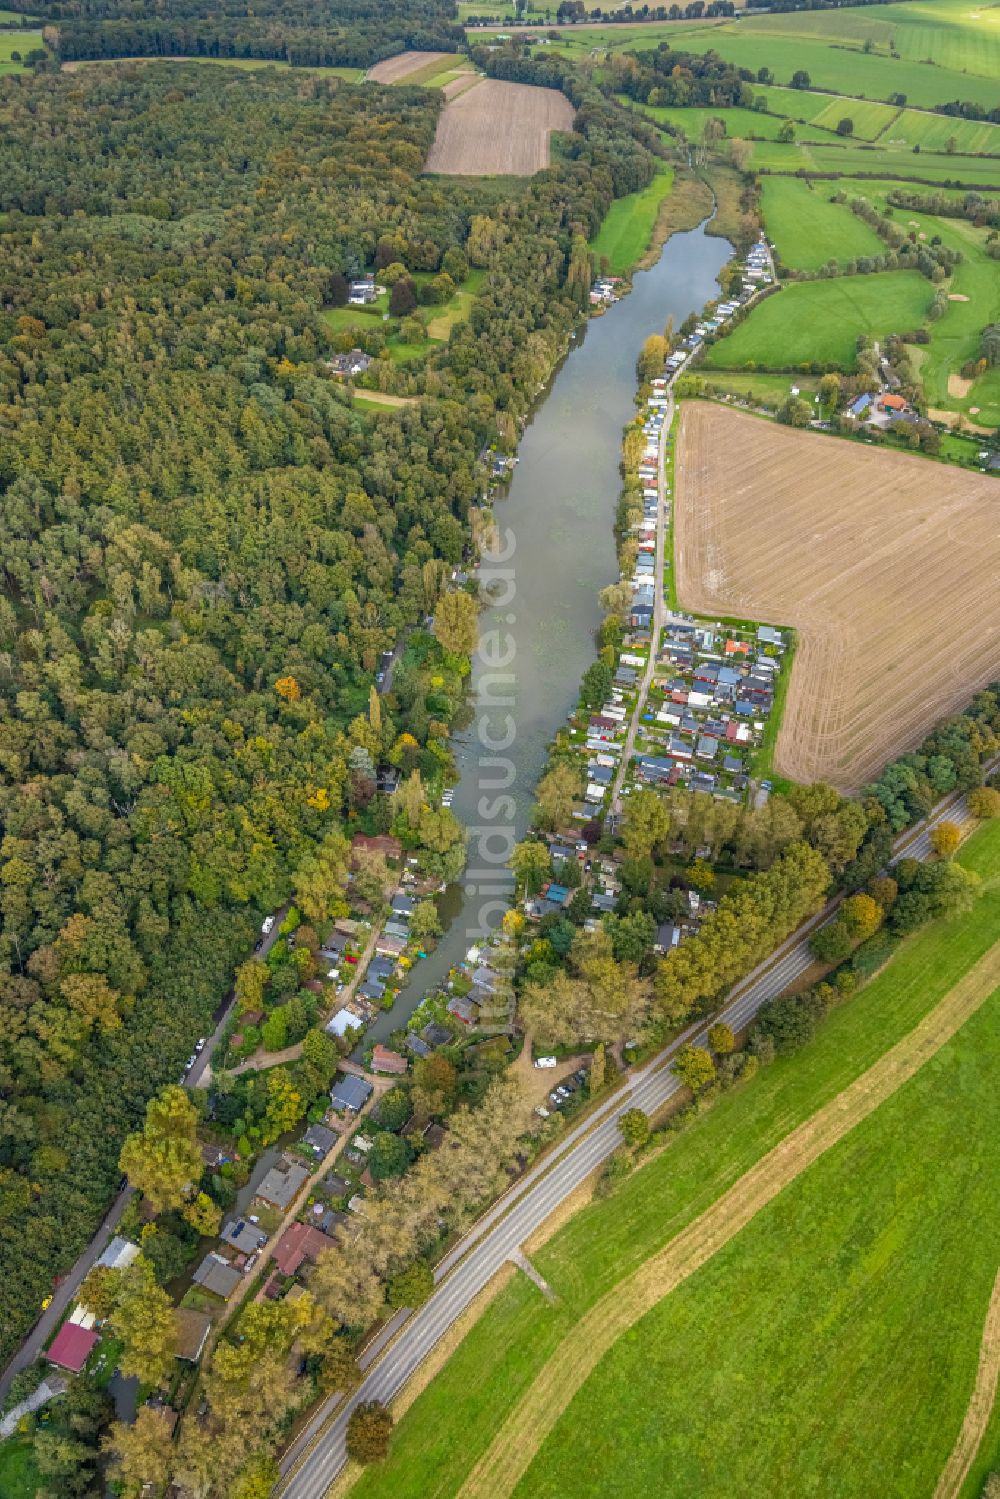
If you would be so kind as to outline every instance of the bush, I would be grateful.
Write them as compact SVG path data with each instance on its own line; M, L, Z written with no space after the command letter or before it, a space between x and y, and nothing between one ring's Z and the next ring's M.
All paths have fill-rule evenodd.
M648 1141L650 1133L649 1118L641 1108L632 1108L619 1117L619 1129L625 1142L633 1148L639 1148Z
M393 1423L391 1415L381 1403L372 1401L359 1403L352 1412L346 1429L346 1449L349 1456L362 1463L384 1459L388 1452Z

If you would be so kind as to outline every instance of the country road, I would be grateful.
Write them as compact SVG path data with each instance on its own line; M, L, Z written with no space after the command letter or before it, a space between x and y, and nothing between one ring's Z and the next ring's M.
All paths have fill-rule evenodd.
M655 673L664 616L664 576L666 525L665 462L674 412L673 384L676 377L676 372L669 378L666 388L668 401L658 443L657 504L654 581L654 610L650 636L649 658L639 688L625 743L612 786L609 805L616 812L626 770L631 761L639 723Z
M493 1205L435 1269L436 1291L415 1314L398 1313L389 1330L369 1352L371 1363L357 1390L336 1410L337 1395L331 1397L309 1428L312 1445L296 1444L287 1473L275 1490L286 1499L322 1499L346 1460L344 1441L348 1417L356 1404L369 1399L389 1403L503 1264L542 1223L620 1144L618 1116L636 1105L651 1115L682 1087L668 1066L680 1045L704 1044L709 1021L701 1019L650 1061L630 1074L628 1085L613 1095L567 1135ZM815 927L830 919L840 902L838 896L783 944L731 992L729 1000L717 1016L737 1031L745 1028L765 1002L784 991L815 962L806 941ZM926 859L930 853L929 832L939 822L950 819L967 831L973 820L961 795L953 794L942 801L925 821L898 838L892 860L907 857ZM999 756L985 768L987 774L1000 767ZM323 1427L326 1411L335 1412Z

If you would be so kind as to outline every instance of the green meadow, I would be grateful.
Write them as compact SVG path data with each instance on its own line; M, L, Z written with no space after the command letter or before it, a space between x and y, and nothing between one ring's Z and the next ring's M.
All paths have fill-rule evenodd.
M926 1162L895 1123L884 1141L905 1151L899 1163L880 1154L894 1207L896 1184L929 1189L949 1268L954 1270L955 1205L970 1262L967 1277L960 1265L936 1333L934 1316L880 1346L877 1323L861 1327L865 1350L878 1360L894 1360L892 1411L907 1409L911 1418L903 1430L877 1420L878 1402L836 1348L853 1295L871 1294L870 1315L898 1315L899 1303L890 1285L880 1301L879 1286L901 1265L911 1287L920 1279L902 1252L911 1247L882 1232L886 1205L875 1191L842 1205L834 1222L854 1256L844 1261L840 1297L803 1299L796 1273L791 1321L776 1307L783 1336L772 1335L767 1319L784 1273L795 1273L800 1231L787 1238L777 1288L758 1276L731 1276L720 1322L718 1301L704 1291L705 1335L685 1344L685 1364L670 1380L648 1381L639 1364L670 1355L645 1337L647 1318L623 1338L572 1404L518 1490L518 1496L583 1495L700 1494L663 1465L653 1479L646 1449L665 1441L682 1443L690 1420L698 1434L680 1458L686 1476L695 1462L713 1463L713 1439L689 1399L689 1386L711 1399L731 1464L728 1493L848 1495L855 1499L890 1491L900 1499L926 1499L928 1470L947 1450L970 1387L986 1297L985 1262L996 1257L992 1237L971 1230L952 1186L934 1184L933 1175L950 1176L956 1135L940 1129L950 1112L932 1100L932 1118L920 1139L937 1153ZM991 883L971 915L925 929L905 942L891 963L855 997L828 1017L810 1045L764 1069L751 1084L720 1096L714 1107L607 1198L582 1209L531 1257L559 1298L550 1305L522 1274L504 1288L400 1422L388 1461L365 1471L351 1490L352 1499L446 1499L455 1492L555 1348L593 1304L711 1204L787 1133L831 1099L913 1028L1000 936L1000 823L977 831L958 857ZM825 1417L841 1437L847 1424L835 1385L820 1383L827 1355L849 1382L844 1394L875 1459L908 1442L920 1460L893 1470L893 1487L845 1488L851 1469L837 1488L803 1482L815 1445L797 1455L794 1432ZM971 1069L966 1131L982 1135L969 1152L970 1173L992 1148L997 1097L987 1097L997 1063L996 1040L967 1026L952 1056L944 1052L927 1069L955 1104L955 1084ZM755 1325L763 1350L789 1372L775 1416L777 1431L759 1439L744 1428L744 1453L733 1454L733 1432L758 1403L754 1381L736 1366L737 1355L756 1359L747 1325ZM605 1439L596 1454L578 1409L606 1368L618 1399L616 1430L609 1442L607 1406L588 1406ZM933 1388L922 1367L948 1333L956 1335L955 1349ZM811 1358L817 1366L808 1391L830 1407L809 1410L793 1379ZM786 1464L761 1478L760 1465L777 1439ZM633 1385L623 1389L616 1360L634 1350ZM837 1164L830 1186L852 1190L852 1175ZM907 1096L912 1083L898 1095L917 1129L920 1111ZM964 1168L958 1174L978 1207L982 1200ZM714 1261L689 1282L692 1292L712 1273ZM915 1206L905 1197L899 1205L909 1229ZM873 1170L867 1136L858 1169ZM927 1272L930 1251L924 1238L915 1246ZM761 1308L756 1320L742 1315L744 1299ZM937 1286L929 1281L920 1291L922 1311ZM765 1223L760 1254L775 1242ZM650 1317L668 1314L677 1291ZM996 1150L987 1178L995 1192ZM845 1238L858 1222L858 1245ZM746 1244L754 1224L735 1243Z
M990 191L1000 189L1000 159L926 152L914 155L911 149L877 145L820 143L803 139L789 144L773 141L761 141L753 143L751 165L757 171L792 175L798 172L852 176L895 177L903 181L919 181L932 187L952 185Z
M916 271L905 270L790 284L755 307L742 323L707 349L701 367L739 370L746 366L768 369L792 369L801 363L819 362L850 371L855 365L857 335L863 333L876 338L892 332L903 332L922 326L933 292L930 283Z
M614 201L591 245L591 250L599 261L606 257L613 275L623 275L629 272L641 258L650 245L660 206L671 190L673 182L673 168L667 168L657 174L647 188Z
M846 206L829 201L839 185L823 181L811 182L793 178L765 177L761 183L761 205L768 234L785 265L792 268L814 270L832 260L843 262L883 253L885 246L873 230Z

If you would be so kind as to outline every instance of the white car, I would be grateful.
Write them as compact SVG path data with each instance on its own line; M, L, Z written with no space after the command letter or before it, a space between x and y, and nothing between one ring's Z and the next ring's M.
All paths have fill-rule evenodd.
M275 920L273 915L265 918L261 930L263 935L269 935L274 926Z
M536 1069L545 1070L557 1067L557 1058L554 1056L545 1056L536 1059L533 1064Z
M201 1053L206 1043L206 1038L199 1038L196 1044L195 1050L197 1055Z

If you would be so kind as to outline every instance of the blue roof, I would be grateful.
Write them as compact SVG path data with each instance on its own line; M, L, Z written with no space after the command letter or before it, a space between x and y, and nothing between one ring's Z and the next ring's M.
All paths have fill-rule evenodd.
M871 394L865 393L858 397L851 405L849 409L852 414L859 415L871 404Z

